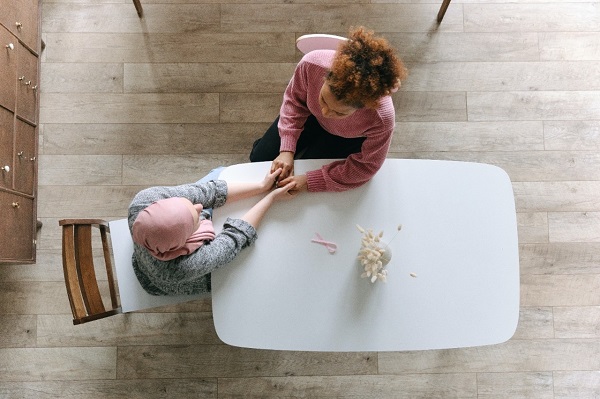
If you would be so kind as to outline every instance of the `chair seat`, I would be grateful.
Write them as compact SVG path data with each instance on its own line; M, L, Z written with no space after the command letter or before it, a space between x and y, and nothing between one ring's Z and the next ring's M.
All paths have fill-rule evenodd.
M157 296L149 294L143 289L136 276L132 266L133 244L132 238L129 230L127 218L109 222L111 243L112 246L122 312L125 313L133 311L146 309L186 302L198 299L210 297L210 293L191 295Z

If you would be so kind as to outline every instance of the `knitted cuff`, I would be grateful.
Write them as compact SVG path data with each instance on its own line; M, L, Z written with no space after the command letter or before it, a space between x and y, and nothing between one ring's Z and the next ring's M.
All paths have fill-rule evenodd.
M306 172L307 179L307 183L308 191L313 192L317 192L326 191L327 189L326 183L323 174L322 170L315 170Z
M222 180L214 180L213 182L215 183L216 187L216 197L214 205L215 208L220 207L224 205L226 201L228 190L226 181Z
M296 152L296 148L297 140L290 136L286 135L280 137L281 141L280 148L280 152L287 151L295 153Z
M234 228L239 231L247 237L247 241L244 247L251 245L258 238L256 229L251 225L245 221L241 219L236 219L228 217L224 223L224 227L230 227Z

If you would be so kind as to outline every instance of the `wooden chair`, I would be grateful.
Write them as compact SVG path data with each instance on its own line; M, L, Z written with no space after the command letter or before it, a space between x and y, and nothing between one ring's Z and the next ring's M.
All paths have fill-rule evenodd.
M148 294L139 283L132 266L132 258L134 246L129 229L127 218L107 222L100 219L65 219L58 222L63 229L62 243L63 267L67 292L73 315L73 324L77 325L117 314L181 303L203 298L210 297L210 294L156 296ZM110 308L104 305L94 267L92 235L92 228L99 228L100 238L108 282L111 306ZM113 276L113 260L116 274Z
M140 0L133 0L134 5L136 9L138 15L141 19L143 16L143 9Z
M443 0L442 4L439 11L437 15L437 22L440 23L442 21L447 9L449 5L451 0Z
M109 231L109 226L107 222L97 219L66 219L58 221L62 228L62 248L63 268L67 292L73 315L73 324L80 324L121 313L121 308L118 302L110 248L107 235ZM99 229L109 287L111 306L108 307L104 305L100 291L94 265L92 239L92 227Z

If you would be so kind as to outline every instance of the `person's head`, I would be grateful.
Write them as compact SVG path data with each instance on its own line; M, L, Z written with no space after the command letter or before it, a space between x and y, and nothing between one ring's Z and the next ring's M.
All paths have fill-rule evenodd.
M201 204L192 204L187 198L174 197L157 201L140 211L132 227L132 235L135 242L149 250L152 255L162 260L167 260L189 252L190 237L197 232L200 226L200 213L203 209Z
M377 108L380 99L398 89L402 80L407 77L407 70L395 51L384 38L374 36L374 32L366 30L363 26L351 30L347 41L341 44L336 53L330 71L325 79L319 99L324 116L332 118L344 118L361 108Z

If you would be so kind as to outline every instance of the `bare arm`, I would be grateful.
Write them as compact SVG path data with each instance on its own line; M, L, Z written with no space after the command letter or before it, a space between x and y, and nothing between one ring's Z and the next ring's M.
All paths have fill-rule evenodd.
M274 190L270 192L248 211L241 219L247 222L256 229L257 229L266 213L274 202L293 198L295 193L290 191L295 185L294 181L285 186Z
M263 180L259 182L227 182L227 187L228 191L227 196L226 203L229 203L254 196L268 191L273 188L276 180L283 170L278 169L274 171L269 172Z

